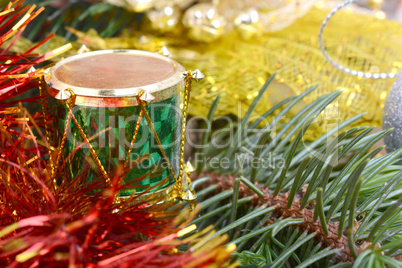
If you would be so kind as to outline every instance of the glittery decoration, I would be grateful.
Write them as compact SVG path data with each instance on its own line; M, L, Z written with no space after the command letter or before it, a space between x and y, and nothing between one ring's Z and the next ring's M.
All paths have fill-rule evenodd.
M30 53L36 48L46 42L47 38L20 54L8 53L13 44L1 48L2 75L0 79L0 187L1 204L0 217L0 267L174 267L194 268L199 267L236 267L238 263L228 262L236 248L235 244L226 246L228 235L213 235L212 225L203 230L191 223L198 211L192 213L182 206L168 202L161 202L152 196L142 202L134 202L142 197L117 198L117 192L124 187L118 178L122 170L118 169L110 185L103 181L89 185L85 183L87 177L83 173L71 180L58 184L52 178L55 166L53 154L58 150L49 144L48 137L56 131L48 125L55 119L49 116L49 110L46 101L47 95L43 87L42 75L43 68L32 68L47 58L57 55L69 46L49 52L42 56ZM7 26L0 35L0 45L8 38L13 37L13 42L18 40L25 27L42 9L36 10L36 6L24 6L24 0L15 0L8 3L0 11L0 24ZM20 103L41 104L45 107L43 111L30 115ZM32 93L38 86L42 95L27 98L25 93ZM60 179L67 177L65 173L57 173Z
M169 32L178 29L178 25L181 14L179 8L175 6L158 5L155 9L148 12L147 14L148 20L149 18L150 27L154 30L161 33Z
M224 17L220 15L215 6L206 3L202 3L193 6L186 11L183 17L183 23L188 29L188 35L193 39L199 41L209 42L218 38L222 36L225 32L227 23Z
M263 27L260 21L260 16L257 10L253 9L249 9L239 14L235 20L234 25L235 23L235 28L240 35L243 39L248 40L252 38L260 37L261 36L263 31Z
M342 73L326 61L319 48L318 33L321 24L328 12L327 10L313 9L307 15L285 30L245 42L235 34L228 35L217 42L198 50L195 45L193 51L171 49L173 56L180 58L182 63L189 67L202 69L206 75L206 79L194 86L193 103L189 113L206 116L213 101L220 95L220 104L215 114L217 116L231 113L242 117L263 84L272 73L277 72L277 81L262 99L255 111L256 116L262 114L282 98L303 92L311 86L320 85L318 89L306 99L306 103L338 88L343 91L339 99L327 108L317 124L307 134L306 138L314 139L334 127L333 123L340 122L360 113L366 114L357 124L374 125L381 125L382 112L387 94L393 84L393 79L372 80L355 77ZM344 66L361 71L378 72L392 72L402 68L402 35L400 23L386 20L379 20L373 17L344 11L337 14L329 24L324 35L324 40L329 54ZM226 72L221 72L224 65Z
M229 22L236 23L234 19L248 9L255 9L259 15L259 19L258 19L264 33L279 31L293 24L298 19L302 17L313 7L317 0L295 0L291 1L287 0L272 0L268 1L262 0L218 0L217 3L217 9Z
M315 124L304 137L311 140L327 131L338 123L360 113L365 113L364 117L355 124L381 126L382 112L387 95L393 84L393 79L373 80L351 77L337 70L326 61L319 48L318 37L319 27L329 11L320 8L335 1L318 1L313 9L305 16L286 29L245 41L234 31L222 37L219 42L205 43L189 42L185 35L175 36L171 38L146 35L118 38L103 39L93 30L86 33L72 30L78 37L78 42L74 45L78 50L82 43L93 49L135 48L145 50L156 51L167 45L175 59L192 69L199 68L205 73L206 77L202 82L194 85L189 114L206 116L213 101L220 95L221 99L215 115L234 114L242 117L266 80L273 72L277 72L277 81L263 97L255 111L255 116L260 115L285 97L300 93L314 85L322 85L306 99L306 103L333 90L339 89L343 91L338 101L330 105L320 117L321 121ZM402 69L402 35L400 23L388 20L380 20L375 17L353 12L349 7L334 16L325 30L324 41L330 56L346 67L367 72L395 72Z
M103 0L109 3L137 12L146 12L150 20L151 27L161 32L177 30L172 26L176 25L180 17L173 9L179 8L185 10L182 22L188 27L190 36L195 40L202 41L210 41L219 38L224 31L233 29L234 26L239 27L238 17L247 14L249 9L255 9L259 16L257 25L255 20L248 23L246 21L240 22L240 31L243 37L249 38L250 34L258 32L276 32L294 23L298 18L302 17L313 7L317 0L296 0L292 1L286 0L208 0L199 1L181 0L166 0L162 3L155 0ZM194 6L190 5L195 2Z
M397 149L402 148L402 73L399 73L386 101L383 114L383 128L386 129L390 128L394 128L392 132L388 135L384 137L387 152L391 152Z
M161 2L157 0L105 0L103 1L114 5L123 7L135 12L145 12L150 10L154 8L158 8L161 4ZM181 7L182 6L188 5L192 1L190 0L164 0L163 3L166 4L173 6L176 5Z

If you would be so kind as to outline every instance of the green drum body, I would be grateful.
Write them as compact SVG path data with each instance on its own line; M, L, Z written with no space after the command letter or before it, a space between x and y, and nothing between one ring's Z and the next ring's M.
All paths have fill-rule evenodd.
M149 52L130 50L114 50L90 52L65 59L52 68L45 76L49 93L52 97L49 102L50 113L55 119L54 124L57 129L54 139L58 147L65 140L62 153L63 157L59 164L68 170L70 180L82 175L88 183L104 177L97 161L98 160L111 179L120 165L127 172L124 181L127 187L119 192L120 196L125 196L146 191L151 192L166 189L175 183L172 171L178 175L179 167L181 128L180 91L185 87L181 73L185 70L179 64L161 55ZM141 107L138 98L142 98L147 103L146 107ZM71 107L65 104L73 96L75 101ZM74 119L68 120L70 112ZM92 156L94 151L97 155L97 159ZM146 112L140 110L146 108Z

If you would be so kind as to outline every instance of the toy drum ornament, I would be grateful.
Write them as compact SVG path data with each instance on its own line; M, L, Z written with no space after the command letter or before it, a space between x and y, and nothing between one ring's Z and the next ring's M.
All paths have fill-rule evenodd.
M58 168L67 169L70 179L83 175L89 181L102 177L111 183L110 178L117 167L122 166L128 170L123 182L128 186L118 194L124 196L146 192L155 194L162 192L167 195L176 190L175 197L185 198L183 184L187 185L187 177L183 159L185 128L185 119L192 79L201 78L202 74L198 70L194 72L187 71L178 63L158 53L134 50L105 50L81 54L67 58L59 62L45 73L48 93L52 96L49 105L51 115L56 119L57 130L54 138L57 142L58 152L52 172L56 174ZM183 109L181 109L180 92L184 91Z

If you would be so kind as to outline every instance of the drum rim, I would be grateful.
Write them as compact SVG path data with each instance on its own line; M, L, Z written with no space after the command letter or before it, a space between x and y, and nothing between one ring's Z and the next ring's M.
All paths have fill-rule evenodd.
M98 106L94 103L94 99L109 98L113 98L124 99L128 97L130 105L136 105L135 97L137 97L139 92L143 90L156 98L151 102L158 102L174 96L184 89L184 78L182 73L185 72L185 68L177 62L158 53L140 50L118 49L113 50L101 50L75 55L64 59L60 61L54 66L48 69L44 74L45 81L50 89L49 92L53 97L58 98L56 96L59 92L70 88L78 98L84 107L89 102L93 104L88 106ZM145 86L114 89L103 89L79 87L62 82L55 77L54 73L57 68L67 63L78 59L97 55L116 54L121 54L127 54L138 55L152 57L167 61L173 63L176 70L172 76L164 80L151 84Z

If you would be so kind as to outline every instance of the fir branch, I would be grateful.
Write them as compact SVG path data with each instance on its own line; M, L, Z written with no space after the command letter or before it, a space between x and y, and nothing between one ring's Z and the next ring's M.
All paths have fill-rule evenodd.
M235 124L235 137L222 132L219 128L219 136L209 130L203 137L201 151L204 161L197 160L197 171L203 171L195 176L195 188L205 185L198 198L203 214L193 222L204 226L215 223L216 228L230 233L231 243L238 243L237 256L244 265L253 264L282 267L304 267L313 262L320 267L349 267L356 263L353 267L375 267L360 257L366 255L377 263L396 267L401 250L395 240L400 239L402 227L400 217L402 210L397 201L401 191L402 173L402 166L395 165L402 153L401 149L387 155L376 157L382 148L371 150L372 146L390 132L390 130L372 133L372 127L350 127L361 115L355 117L341 123L311 143L301 140L312 119L317 117L338 96L339 92L329 93L306 105L299 113L288 120L283 120L289 110L306 96L314 91L314 87L300 95L284 101L272 108L253 123L252 132L244 128L248 117ZM272 155L277 159L283 160L284 166L253 166L252 160L271 160ZM214 166L207 160L212 157L216 160L226 156L230 165ZM255 131L265 114L273 114L269 124ZM264 208L273 209L270 213L266 213L247 222L245 220ZM239 190L233 191L235 178L240 178ZM315 240L306 242L300 236L313 235ZM217 105L217 100L210 111L209 119L212 118ZM380 252L378 248L390 244L390 248ZM244 222L239 225L227 226L231 222ZM240 162L243 156L248 157L249 162ZM242 202L236 205L233 197L238 198ZM297 226L297 234L289 226ZM350 129L340 133L340 130L347 127ZM264 92L271 78L262 89ZM252 105L258 104L258 96ZM227 205L230 197L233 203ZM331 259L334 253L337 259ZM373 242L368 241L369 235Z
M264 193L264 195L260 196L243 183L241 183L239 189L239 198L252 197L251 204L254 207L266 206L267 207L274 206L275 208L271 213L271 219L275 220L281 218L303 219L304 221L297 225L299 230L310 234L314 234L315 240L324 245L330 249L338 249L338 257L343 262L352 262L353 264L354 259L348 246L348 237L344 234L338 238L338 230L339 222L330 222L327 224L328 230L328 235L326 235L320 223L320 222L314 220L314 208L301 208L301 201L304 195L303 191L298 192L293 200L292 205L287 207L289 192L283 193L279 193L275 196L274 191L266 187L259 186L256 182L255 187ZM232 175L220 175L212 172L206 173L202 172L198 178L209 177L209 184L216 185L219 192L233 189L235 182L236 176ZM194 176L192 180L197 180Z

